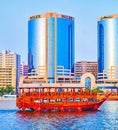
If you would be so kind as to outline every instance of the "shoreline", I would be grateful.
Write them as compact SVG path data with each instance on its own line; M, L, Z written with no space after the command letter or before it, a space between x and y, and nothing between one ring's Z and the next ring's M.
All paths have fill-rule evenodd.
M15 101L17 99L15 98L6 98L0 97L0 101L13 101L11 100Z
M111 95L106 99L109 101L118 101L118 95ZM97 95L97 99L99 99L99 100L105 97L105 94L101 95Z

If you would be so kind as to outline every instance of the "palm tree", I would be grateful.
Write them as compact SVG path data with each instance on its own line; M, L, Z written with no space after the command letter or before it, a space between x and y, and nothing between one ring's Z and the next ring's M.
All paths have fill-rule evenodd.
M0 96L3 96L5 93L5 88L4 87L0 87Z
M8 85L7 85L5 89L6 94L13 94L14 92L14 88L12 86Z

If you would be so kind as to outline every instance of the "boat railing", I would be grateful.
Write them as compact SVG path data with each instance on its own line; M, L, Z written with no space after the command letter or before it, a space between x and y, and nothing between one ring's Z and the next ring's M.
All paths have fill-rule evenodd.
M76 95L81 96L79 95L83 96L81 95L86 96L90 96L88 95L93 96L97 96L97 93L95 92L39 92L41 93L37 92L25 92L20 95L30 96L32 95L33 96L38 96L36 95L45 96L56 96L54 95L58 96L63 95L71 96L75 95L76 97Z

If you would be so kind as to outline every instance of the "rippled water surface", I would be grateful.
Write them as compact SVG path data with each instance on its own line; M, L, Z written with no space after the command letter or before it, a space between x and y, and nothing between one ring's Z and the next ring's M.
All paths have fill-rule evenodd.
M18 111L15 107L10 110L9 108L6 110L0 110L0 130L118 130L118 101L106 101L99 109L99 111L95 112L86 112L78 113L74 112L66 113L40 113L42 114L35 112L24 112ZM3 108L4 103L0 101L0 108ZM14 102L9 101L10 106L14 105Z

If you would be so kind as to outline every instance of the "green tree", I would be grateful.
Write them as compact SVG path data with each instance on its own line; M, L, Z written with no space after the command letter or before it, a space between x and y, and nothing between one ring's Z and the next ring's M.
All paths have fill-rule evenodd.
M7 85L5 89L5 93L8 94L13 94L14 92L14 88L11 86Z
M5 88L4 87L0 87L0 96L3 96L5 93Z
M99 88L98 87L93 89L92 88L92 92L103 93L103 91Z

